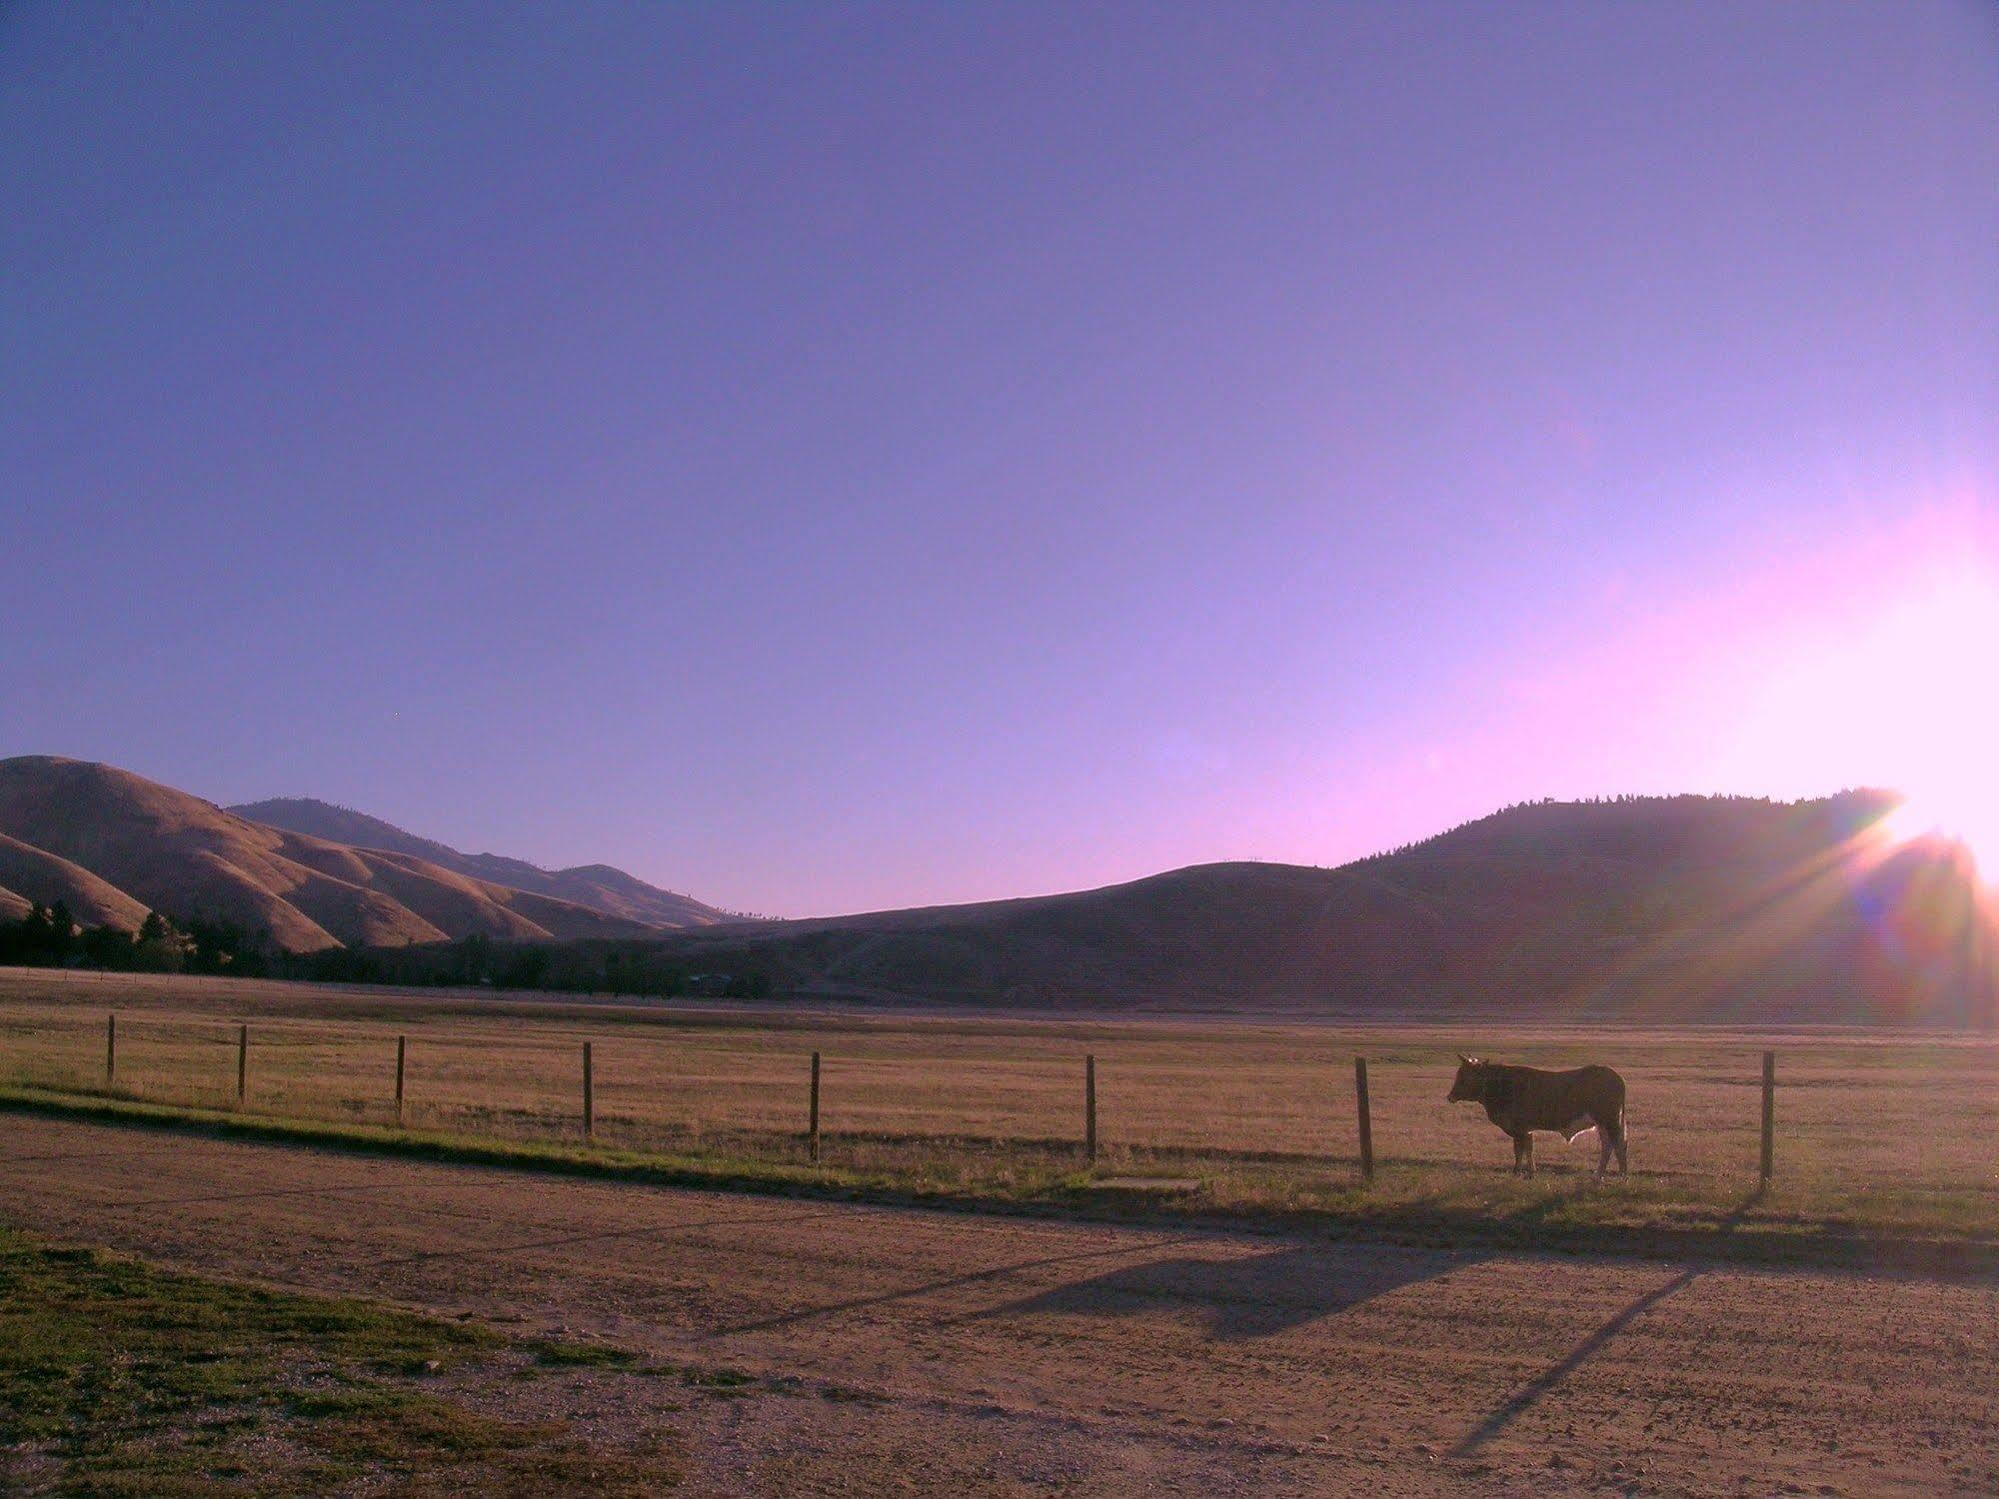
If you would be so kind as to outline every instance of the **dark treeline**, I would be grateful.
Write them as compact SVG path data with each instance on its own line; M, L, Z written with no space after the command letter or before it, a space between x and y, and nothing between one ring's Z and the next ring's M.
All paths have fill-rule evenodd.
M497 943L476 933L456 942L390 949L333 949L280 959L281 976L333 982L419 986L476 987L657 997L697 996L743 998L766 998L774 989L767 973L703 971L639 945L623 948L587 943L529 945Z
M149 913L136 933L112 925L84 926L76 921L64 901L48 906L35 904L27 915L13 921L0 921L0 964L35 967L78 967L110 971L215 974L265 976L274 969L267 934L251 933L231 922L201 919L178 921L157 912Z
M1846 788L1829 796L1787 802L1764 796L1731 793L1654 795L1632 793L1564 799L1545 797L1508 804L1497 811L1452 826L1441 832L1357 858L1343 868L1362 868L1441 845L1447 846L1468 833L1524 823L1523 813L1548 812L1560 816L1587 816L1581 809L1619 809L1628 813L1766 813L1785 817L1802 826L1818 821L1842 838L1879 819L1898 799L1893 793L1867 788Z
M476 934L455 942L395 949L332 949L306 955L273 951L266 933L251 933L232 923L198 918L179 920L151 912L136 934L110 925L84 927L60 900L51 906L36 905L20 920L0 922L0 965L301 979L328 982L586 992L655 997L692 996L762 998L773 992L770 978L763 973L700 971L642 947L606 948L595 944L503 945Z

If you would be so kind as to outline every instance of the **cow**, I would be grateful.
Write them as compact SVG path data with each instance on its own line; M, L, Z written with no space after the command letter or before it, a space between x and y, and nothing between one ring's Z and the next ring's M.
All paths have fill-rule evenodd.
M1597 1129L1601 1153L1595 1174L1603 1176L1614 1149L1621 1174L1628 1174L1625 1119L1625 1082L1618 1073L1607 1066L1595 1065L1559 1072L1493 1062L1459 1054L1460 1065L1446 1101L1481 1103L1491 1121L1514 1140L1514 1171L1533 1176L1533 1132L1552 1131L1571 1141L1591 1128Z

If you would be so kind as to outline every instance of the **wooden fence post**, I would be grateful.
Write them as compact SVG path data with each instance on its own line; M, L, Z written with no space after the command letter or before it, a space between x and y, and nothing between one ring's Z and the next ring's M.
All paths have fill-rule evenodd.
M1371 1114L1367 1062L1364 1057L1355 1056L1355 1079L1361 1172L1363 1182L1371 1182L1374 1175L1374 1164L1371 1129Z
M1763 1054L1762 1083L1762 1119L1760 1165L1760 1184L1767 1189L1772 1180L1774 1159L1774 1116L1775 1052L1767 1049Z
M399 1127L403 1125L405 1114L405 1087L406 1035L399 1035L397 1039L395 1093L396 1122Z
M246 1023L239 1026L237 1069L237 1105L240 1109L245 1103L247 1090L247 1066L248 1028Z
M820 1104L821 1058L819 1051L811 1053L808 1138L809 1159L816 1163L820 1156Z
M1085 1099L1085 1149L1087 1162L1092 1166L1096 1163L1098 1151L1096 1067L1094 1054L1086 1054Z
M105 1076L107 1088L115 1083L116 1048L116 1012L111 1012L107 1018Z
M592 1043L586 1040L583 1044L583 1103L585 1138L594 1138L594 1099Z

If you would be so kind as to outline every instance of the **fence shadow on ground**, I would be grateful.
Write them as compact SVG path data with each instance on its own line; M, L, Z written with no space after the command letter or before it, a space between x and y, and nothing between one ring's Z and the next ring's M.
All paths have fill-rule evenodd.
M1229 1342L1266 1337L1347 1311L1397 1289L1446 1275L1484 1258L1484 1254L1321 1244L1295 1246L1247 1256L1180 1255L1150 1259L1066 1284L986 1311L980 1317L1193 1315L1205 1322L1212 1337Z
M1637 1297L1593 1331L1561 1359L1534 1377L1451 1449L1452 1458L1471 1458L1484 1446L1553 1391L1643 1315L1679 1293L1712 1266L1698 1263L1683 1267L1663 1283ZM1764 1191L1760 1187L1743 1198L1730 1215L1713 1230L1717 1239L1732 1233L1764 1198Z
M1139 1253L1130 1245L1117 1244L1109 1247L1027 1259L859 1297L799 1309L718 1329L716 1336L765 1331L832 1316L920 1298L932 1294L1002 1279L1053 1265Z

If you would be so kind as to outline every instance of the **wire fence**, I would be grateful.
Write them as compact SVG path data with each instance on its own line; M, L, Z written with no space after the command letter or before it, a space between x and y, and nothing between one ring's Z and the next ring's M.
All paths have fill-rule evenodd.
M520 1139L577 1140L634 1149L920 1170L944 1162L1095 1164L1117 1168L1330 1175L1345 1180L1510 1168L1511 1147L1474 1106L1445 1103L1456 1059L1435 1029L1051 1027L627 1024L258 1017L245 1021L153 1009L119 1014L49 1003L0 1005L0 1074L7 1082L262 1114ZM1983 1038L1839 1034L1773 1037L1722 1031L1537 1027L1497 1037L1502 1058L1553 1067L1608 1061L1627 1077L1633 1172L1650 1180L1699 1189L1733 1189L1772 1174L1788 1190L1949 1200L1950 1215L1972 1225L1999 1212L1999 1049ZM1542 1139L1539 1162L1558 1173L1595 1167L1595 1143Z

